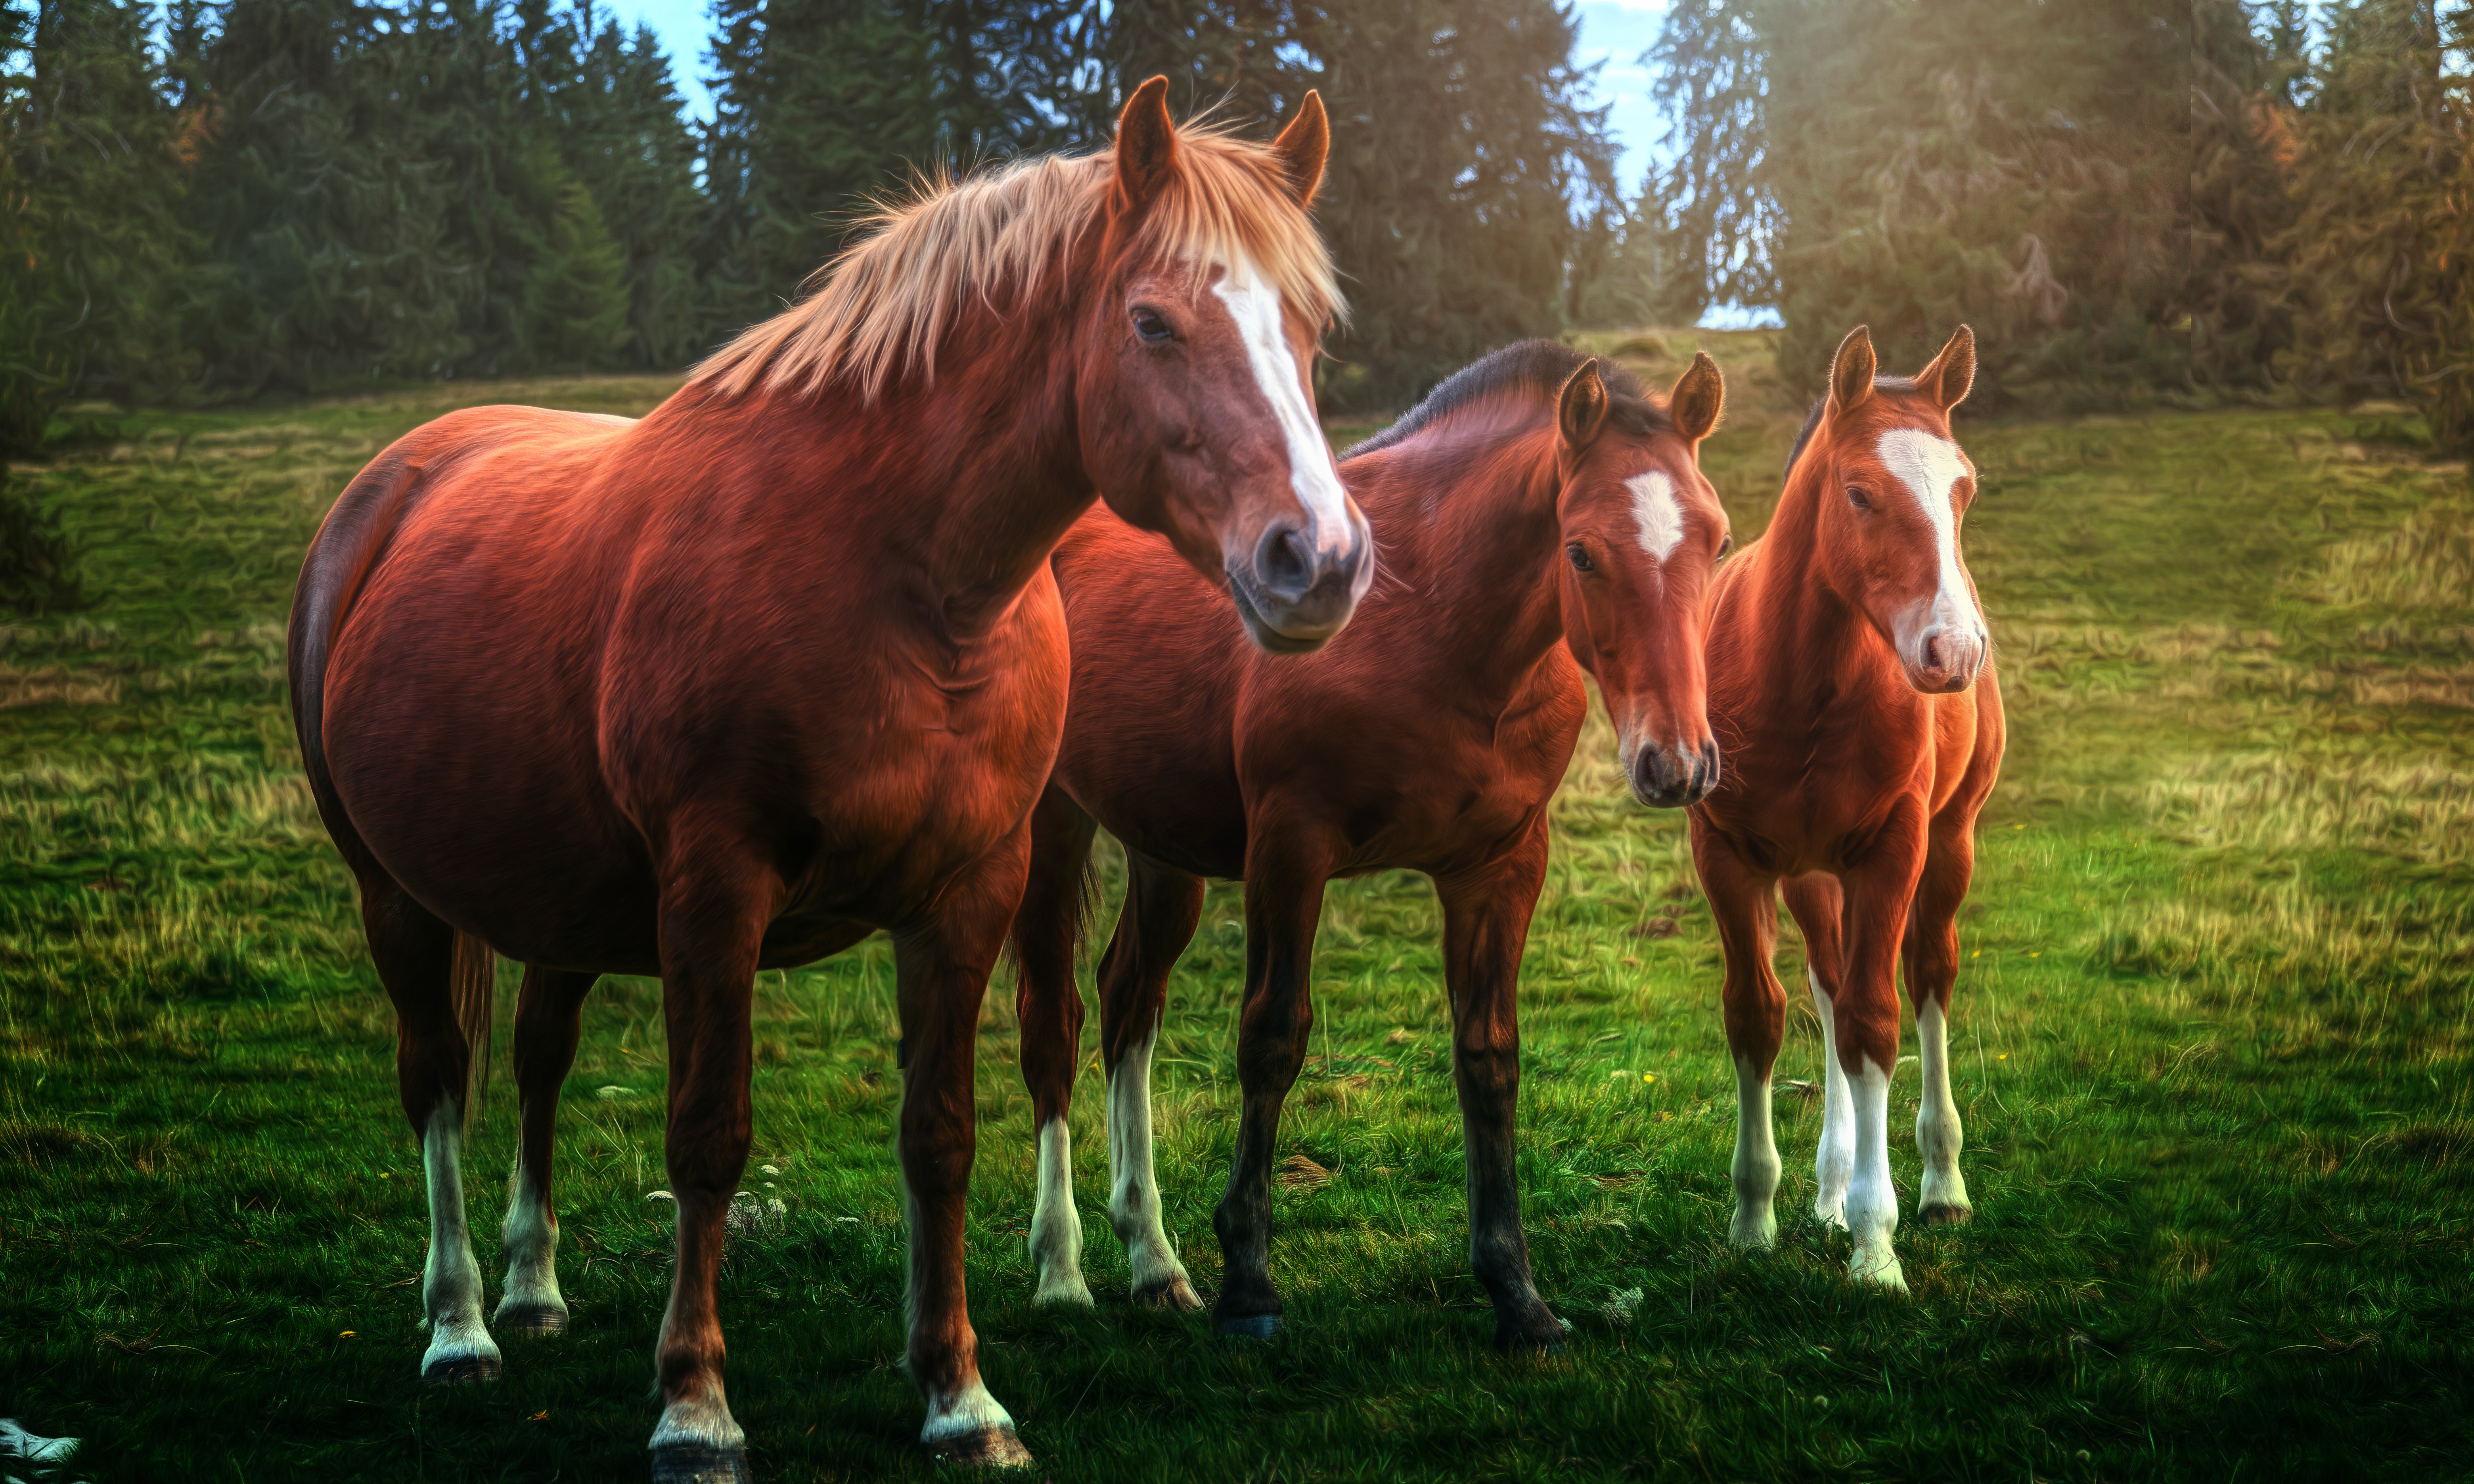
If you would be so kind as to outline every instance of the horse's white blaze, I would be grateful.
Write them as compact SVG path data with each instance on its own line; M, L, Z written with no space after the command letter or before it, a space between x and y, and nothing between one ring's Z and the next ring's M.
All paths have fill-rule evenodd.
M471 1247L460 1172L461 1112L456 1102L443 1100L432 1113L423 1140L424 1166L430 1217L430 1235L423 1283L424 1307L432 1337L423 1359L423 1370L446 1363L477 1362L495 1370L501 1356L481 1319L482 1277Z
M1063 1117L1051 1119L1039 1132L1036 1204L1028 1243L1039 1281L1033 1303L1093 1306L1093 1300L1080 1272L1081 1226L1074 1202L1071 1163L1071 1136Z
M991 1429L1014 1430L1015 1424L1008 1412L992 1398L975 1373L965 1384L949 1394L932 1390L928 1398L928 1413L921 1436L922 1443L932 1446L956 1439L976 1436Z
M501 1245L507 1263L506 1284L496 1315L502 1323L514 1312L548 1310L564 1319L568 1311L557 1282L554 1261L559 1236L544 1184L519 1161L511 1181L510 1204L501 1227Z
M1775 1245L1777 1232L1773 1204L1783 1166L1775 1145L1770 1075L1757 1071L1747 1060L1734 1063L1739 1101L1735 1149L1731 1170L1735 1201L1729 1240L1737 1247L1766 1248Z
M1637 526L1637 537L1641 548L1661 563L1668 559L1685 536L1685 521L1671 478L1663 471L1652 470L1634 476L1625 483L1633 497L1633 512Z
M1855 1164L1855 1124L1851 1088L1836 1052L1834 1030L1834 1004L1816 977L1807 970L1807 981L1821 1023L1824 1053L1824 1119L1816 1159L1815 1217L1840 1227L1846 1226L1846 1202Z
M1962 1141L1961 1122L1950 1087L1947 1048L1947 1017L1943 1006L1928 1002L1916 1011L1923 1085L1916 1123L1916 1137L1923 1167L1918 1204L1921 1211L1940 1205L1963 1212L1973 1209L1957 1163Z
M1887 1118L1891 1073L1866 1056L1853 1083L1855 1137L1854 1170L1846 1200L1846 1219L1854 1243L1851 1276L1903 1292L1907 1287L1892 1242L1898 1220L1897 1197L1889 1166Z
M1978 636L1984 633L1984 620L1958 563L1956 515L1952 491L1956 482L1970 473L1970 467L1956 443L1915 428L1894 428L1881 434L1876 449L1883 465L1907 487L1935 533L1939 572L1931 621Z
M1182 1303L1191 1292L1190 1280L1164 1232L1154 1166L1148 1075L1158 1032L1156 1025L1109 1070L1108 1125L1112 1186L1109 1209L1111 1224L1128 1254L1132 1291L1139 1298L1169 1297Z
M1285 328L1282 297L1251 262L1242 258L1225 268L1213 291L1229 312L1247 349L1249 365L1286 437L1294 492L1313 519L1312 543L1317 551L1336 555L1346 552L1352 539L1347 500L1329 446L1315 417ZM1372 563L1365 563L1365 577L1370 581Z

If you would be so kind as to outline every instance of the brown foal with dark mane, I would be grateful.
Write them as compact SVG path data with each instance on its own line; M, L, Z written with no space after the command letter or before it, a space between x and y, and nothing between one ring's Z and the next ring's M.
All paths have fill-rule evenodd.
M1767 531L1720 573L1709 649L1710 712L1728 755L1727 780L1691 811L1692 847L1726 952L1725 1022L1739 1087L1733 1242L1765 1248L1777 1237L1772 1205L1782 1167L1772 1134L1771 1076L1783 1035L1784 995L1771 966L1781 891L1802 930L1825 1047L1825 1118L1817 1162L1816 1216L1851 1229L1854 1277L1899 1290L1906 1285L1891 1242L1899 1213L1887 1155L1888 1096L1901 1036L1896 976L1902 962L1919 1035L1923 1087L1915 1131L1924 1164L1918 1213L1928 1224L1966 1220L1972 1209L1957 1161L1961 1129L1948 1076L1947 1016L1959 960L1955 918L1971 883L1976 818L1997 783L2005 728L1983 613L1960 551L1960 524L1977 492L1973 467L1952 436L1947 415L1970 391L1976 361L1972 332L1964 326L1914 378L1880 377L1867 329L1853 330L1835 354L1827 400L1816 408L1790 460L1784 491Z
M1075 978L1093 830L1103 824L1127 847L1128 899L1099 971L1113 1183L1110 1220L1128 1254L1136 1300L1198 1308L1201 1304L1163 1230L1151 1144L1149 1069L1171 971L1197 928L1208 876L1244 878L1248 954L1238 1058L1244 1108L1228 1182L1214 1221L1225 1260L1217 1321L1222 1333L1268 1335L1283 1308L1269 1269L1270 1177L1280 1108L1303 1063L1311 1022L1310 960L1326 881L1391 868L1427 873L1443 904L1455 1078L1464 1114L1473 1269L1493 1297L1499 1346L1556 1344L1564 1328L1534 1288L1519 1219L1515 1143L1517 968L1548 860L1547 810L1586 717L1585 669L1605 696L1635 794L1648 805L1689 804L1716 781L1719 757L1704 717L1701 655L1711 566L1728 542L1728 522L1694 456L1722 411L1723 383L1713 363L1698 356L1663 406L1644 398L1630 377L1558 345L1531 341L1473 364L1342 464L1343 477L1381 531L1387 581L1367 598L1346 636L1309 658L1267 659L1215 617L1211 588L1143 534L1098 511L1078 524L1053 559L1073 637L1071 705L1057 770L1034 818L1031 878L1015 926L1023 1065L1039 1132L1039 1196L1031 1238L1043 1301L1086 1304L1066 1124L1084 1011Z
M677 1268L656 1355L663 1413L651 1442L655 1478L745 1478L743 1435L726 1406L716 1281L726 1211L750 1148L750 1013L755 971L814 961L883 928L896 936L905 1085L898 1143L909 1227L908 1365L927 1402L926 1446L973 1463L1028 1462L1007 1414L982 1386L963 1286L963 1209L974 1151L973 1028L1025 878L1031 807L1050 773L1065 713L1068 636L1049 553L1096 498L1176 551L1214 607L1233 600L1255 644L1308 651L1341 630L1373 572L1370 537L1317 435L1306 369L1337 302L1328 257L1307 215L1328 142L1318 99L1269 147L1174 127L1156 78L1128 100L1110 152L1038 159L925 189L829 268L809 299L742 335L641 422L506 406L454 413L398 441L346 489L306 557L289 634L295 723L321 814L356 877L372 956L399 1016L400 1101L422 1143L432 1210L424 1376L488 1377L500 1368L463 1220L458 1144L470 1065L485 1040L493 950L526 965L514 1041L521 1123L500 1326L561 1329L549 1190L556 1095L577 1046L579 1007L599 972L660 975L668 1041L667 1174L677 1197Z

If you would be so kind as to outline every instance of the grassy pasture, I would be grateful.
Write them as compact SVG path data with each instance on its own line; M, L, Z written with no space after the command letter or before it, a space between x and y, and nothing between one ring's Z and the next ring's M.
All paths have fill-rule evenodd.
M2474 1473L2467 1327L2474 1322L2474 489L2331 411L2241 412L1961 426L1985 488L1966 539L1994 624L2015 738L1967 916L1953 1046L1976 1221L1900 1236L1912 1300L1850 1288L1844 1236L1793 1218L1807 1204L1818 1100L1782 1086L1782 1247L1751 1257L1725 1248L1733 1089L1714 1005L1719 957L1677 819L1624 802L1600 719L1558 804L1558 856L1525 965L1524 1192L1540 1285L1577 1332L1560 1356L1498 1358L1468 1264L1432 896L1419 877L1375 877L1333 890L1321 944L1316 1058L1290 1103L1274 1258L1293 1324L1268 1347L1215 1342L1205 1319L1132 1311L1104 1215L1105 1148L1097 1078L1083 1080L1074 1129L1096 1314L1031 1309L1031 1134L1002 981L984 1012L970 1274L987 1379L1055 1479L2442 1479ZM90 612L0 631L0 1414L89 1440L81 1470L97 1480L635 1478L667 1267L657 987L613 978L595 995L565 1110L562 1276L576 1326L561 1340L511 1343L497 1386L438 1392L415 1381L424 1215L418 1152L393 1103L392 1022L298 769L282 695L280 632L302 546L343 482L390 437L459 403L508 398L622 413L651 404L666 383L609 381L421 391L266 411L130 416L119 437L31 472L86 545ZM882 942L759 985L755 1190L788 1212L740 1240L723 1281L733 1401L768 1480L919 1477L917 1400L902 1375L890 951ZM1209 1221L1233 1127L1238 896L1219 888L1178 978L1156 1079L1168 1222L1204 1289L1219 1272ZM1797 419L1751 373L1759 337L1714 337L1738 406L1705 459L1744 538L1762 525ZM495 1303L495 1227L513 1128L503 1064L492 1113L466 1167ZM1783 1078L1819 1079L1817 1025L1794 1006ZM1913 1064L1899 1068L1893 1169L1912 1182Z

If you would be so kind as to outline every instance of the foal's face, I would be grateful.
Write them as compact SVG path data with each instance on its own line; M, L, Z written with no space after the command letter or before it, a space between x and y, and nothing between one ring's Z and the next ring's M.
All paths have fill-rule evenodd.
M1317 419L1308 376L1322 326L1303 323L1261 267L1241 255L1201 268L1189 263L1128 266L1096 298L1078 384L1084 461L1111 508L1129 523L1164 534L1189 564L1228 590L1251 639L1271 653L1300 653L1320 648L1346 625L1374 576L1373 548L1365 517L1344 489ZM1128 108L1118 145L1123 213L1138 213L1175 148L1173 133L1152 133L1142 110L1148 87ZM1320 102L1309 94L1308 107L1276 142L1300 210L1321 175L1325 139ZM1158 130L1166 131L1166 112L1153 101Z
M1833 587L1854 603L1893 648L1909 684L1927 694L1965 691L1974 682L1989 651L1989 632L1960 550L1961 525L1977 491L1975 467L1951 435L1947 415L1973 383L1973 333L1963 327L1911 385L1876 381L1874 355L1866 330L1851 332L1833 363L1821 495L1821 536Z
M1564 545L1562 602L1568 649L1597 681L1618 735L1620 758L1637 801L1655 807L1687 806L1707 795L1718 781L1721 756L1707 719L1704 647L1714 564L1732 543L1727 515L1697 467L1697 443L1719 419L1724 387L1714 363L1701 354L1676 385L1669 406L1675 430L1634 427L1634 409L1613 406L1593 360L1575 372L1563 391L1559 414L1561 489L1558 511Z

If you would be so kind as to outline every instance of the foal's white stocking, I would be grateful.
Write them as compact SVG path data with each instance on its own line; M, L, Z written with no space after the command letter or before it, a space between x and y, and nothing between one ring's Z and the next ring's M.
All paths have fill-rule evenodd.
M1776 1147L1772 1111L1772 1081L1769 1075L1757 1071L1748 1060L1735 1062L1738 1100L1735 1149L1731 1170L1735 1201L1730 1234L1730 1243L1740 1248L1768 1248L1775 1245L1777 1233L1773 1203L1783 1168Z
M1131 1048L1109 1072L1108 1125L1112 1180L1110 1221L1128 1255L1134 1301L1177 1309L1199 1309L1203 1306L1165 1233L1154 1168L1148 1075L1158 1032L1156 1024L1140 1044Z
M501 1230L502 1250L507 1261L507 1278L501 1301L492 1321L504 1328L538 1334L564 1332L570 1318L557 1283L554 1260L559 1235L545 1182L520 1161L511 1180L510 1203Z
M1065 1119L1059 1115L1039 1129L1037 1199L1028 1244L1039 1281L1033 1304L1094 1307L1094 1301L1079 1268L1082 1244L1081 1226L1074 1199L1071 1163L1071 1136Z
M1855 1244L1850 1275L1903 1293L1907 1287L1891 1241L1898 1222L1898 1205L1888 1159L1887 1112L1891 1074L1867 1056L1852 1082L1855 1131L1853 1171L1845 1201L1845 1218Z
M424 1162L430 1219L430 1236L422 1290L431 1340L422 1363L423 1379L436 1383L496 1378L501 1369L501 1356L481 1320L482 1277L471 1248L460 1174L461 1112L454 1100L439 1103L423 1138Z
M1923 1167L1919 1198L1919 1219L1928 1224L1964 1221L1972 1214L1972 1205L1957 1162L1962 1141L1961 1124L1950 1085L1947 1045L1947 1015L1943 1006L1928 1002L1917 1008L1922 1083L1915 1135Z
M1815 1217L1826 1223L1843 1227L1848 1223L1845 1208L1856 1159L1855 1114L1849 1080L1840 1065L1835 1042L1833 1003L1816 977L1807 972L1808 985L1820 1019L1824 1050L1824 1089L1823 1123L1816 1158Z

